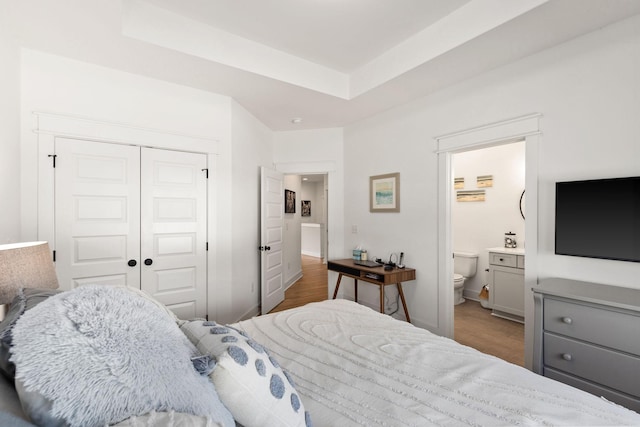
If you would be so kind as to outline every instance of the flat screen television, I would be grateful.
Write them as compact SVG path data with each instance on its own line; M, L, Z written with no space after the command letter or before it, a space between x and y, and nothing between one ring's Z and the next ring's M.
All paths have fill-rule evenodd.
M636 262L640 262L640 177L621 178L560 182L556 182L555 248L555 254Z

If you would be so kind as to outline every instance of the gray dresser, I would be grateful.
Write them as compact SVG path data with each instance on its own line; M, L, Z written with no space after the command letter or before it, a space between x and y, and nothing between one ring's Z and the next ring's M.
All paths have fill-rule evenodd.
M538 373L611 400L636 411L640 411L640 290L565 279L546 279L533 289L535 305L534 346L533 370Z

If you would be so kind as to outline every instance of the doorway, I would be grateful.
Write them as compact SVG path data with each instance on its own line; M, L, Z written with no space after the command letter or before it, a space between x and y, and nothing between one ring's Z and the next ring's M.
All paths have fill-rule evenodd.
M537 234L538 213L537 208L538 180L538 149L541 132L540 123L542 116L539 112L530 114L436 136L438 160L438 312L437 330L439 334L453 338L454 330L453 287L451 283L453 275L453 254L451 226L451 201L454 196L454 190L451 184L454 178L450 160L455 153L503 144L524 139L526 143L526 163L525 186L527 197L526 207L524 214L526 218L527 256L525 260L524 279L525 304L524 308L525 330L525 367L531 368L533 360L533 322L528 320L533 319L534 309L532 288L537 285L537 261L538 257Z
M295 207L294 212L284 214L283 245L283 264L284 286L285 292L303 277L303 269L302 256L309 256L316 259L325 266L328 252L328 216L328 173L286 173L284 177L284 187L295 195Z
M301 212L301 255L309 256L321 259L322 263L326 264L327 260L327 253L328 229L327 225L328 211L328 206L327 202L328 198L327 174L306 174L300 175L301 183L300 202Z
M525 186L525 140L505 144L458 152L452 155L451 162L454 179L451 184L454 189L451 205L452 246L454 255L454 272L466 275L461 287L454 291L454 340L518 365L524 366L524 325L515 321L505 319L501 312L493 309L494 292L514 292L507 296L519 299L514 306L514 313L524 308L523 275L514 275L513 283L505 283L509 289L492 289L493 274L490 254L501 251L522 253L524 258L525 220L520 211L520 198ZM516 248L504 249L504 235L509 232ZM469 272L461 271L462 263L476 267Z

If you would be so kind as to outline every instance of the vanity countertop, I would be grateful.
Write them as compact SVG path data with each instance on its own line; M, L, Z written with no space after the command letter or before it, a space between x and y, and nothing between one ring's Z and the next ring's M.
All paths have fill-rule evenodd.
M495 248L487 248L487 251L490 252L506 254L517 255L525 255L525 251L524 248L516 247L518 248L516 248L515 248L493 247Z

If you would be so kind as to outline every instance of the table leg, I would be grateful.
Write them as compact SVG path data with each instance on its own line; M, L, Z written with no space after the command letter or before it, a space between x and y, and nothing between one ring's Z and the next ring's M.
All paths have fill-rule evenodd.
M398 290L403 306L407 322L411 323L410 317L409 314L404 295L401 283L399 282L397 285Z
M358 280L356 279L354 279L354 292L355 302L358 302Z
M340 272L339 274L336 285L334 292L333 299L336 299L340 285L342 277L342 275Z
M384 304L384 289L385 285L384 284L380 284L380 313L385 313Z

